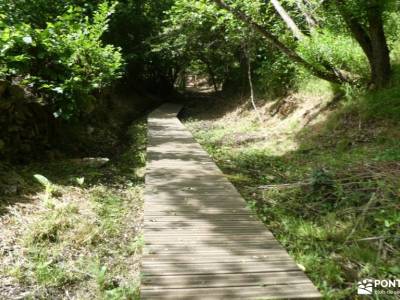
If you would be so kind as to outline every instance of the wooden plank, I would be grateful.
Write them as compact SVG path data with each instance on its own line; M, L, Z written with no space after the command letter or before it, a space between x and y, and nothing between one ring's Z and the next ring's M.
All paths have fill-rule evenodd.
M156 210L175 209L180 208L185 210L189 208L191 209L212 208L241 209L245 209L251 214L251 210L243 203L238 201L205 201L187 200L183 199L179 199L175 201L171 200L163 201L147 201L144 205L145 209Z
M245 288L241 287L227 287L205 288L171 289L162 289L156 290L144 289L141 294L142 299L153 299L157 300L161 299L166 300L217 300L246 299L250 300L283 299L319 299L320 295L313 285L310 283L297 283L299 284L281 285L272 285Z
M227 215L220 214L217 220L204 218L201 217L197 218L191 218L187 216L149 216L145 215L145 222L188 222L192 219L192 222L204 222L217 224L217 222L226 221L224 222L235 220L239 222L251 222L258 221L258 220L255 216L249 215L240 215L233 217L235 218L230 217L230 215L226 214Z
M219 186L223 187L224 185L228 183L227 179L219 174L215 175L210 175L199 175L195 176L193 175L189 175L178 177L172 177L167 175L159 176L152 176L147 179L146 183L153 185L157 185L162 184L160 185L170 184L183 183L186 185L194 185L198 186L204 185L211 186L209 185L215 186Z
M174 176L184 176L187 174L186 170L182 170L181 168L177 167L173 168L169 167L168 169L160 168L149 170L147 170L147 174L146 177L150 178L154 176L156 177L159 176L163 176L170 177L171 175L171 170L173 170L174 174ZM198 177L208 175L220 175L220 171L215 169L209 170L205 170L201 169L203 170L198 170L197 175Z
M166 104L149 115L148 124L148 159L145 190L144 194L145 204L144 230L145 242L142 270L145 275L142 288L142 299L202 299L274 299L287 298L292 299L319 298L320 294L288 254L246 205L242 197L197 142L176 117L181 106Z
M190 288L226 287L228 286L235 287L265 286L270 285L279 285L305 283L309 283L309 281L301 271L292 271L288 272L258 273L240 274L225 274L203 275L182 275L160 276L149 276L143 281L144 285L142 289L149 290L165 288L171 289Z
M223 248L224 244L222 243L218 246L210 245L207 247L202 245L200 246L193 247L193 245L187 246L186 247L184 243L182 244L175 246L177 247L152 244L146 244L145 254L150 256L155 255L159 255L160 259L161 259L163 255L173 255L171 254L181 255L185 254L189 256L189 257L198 255L202 255L206 256L211 255L224 254L228 257L239 255L248 256L266 254L268 253L271 256L275 256L284 250L282 248L279 244L273 245L270 244L261 246L257 245L249 245L248 249L244 249L243 247L228 247L231 245L225 245L225 248Z
M196 199L202 203L213 202L240 203L245 206L246 202L239 195L235 193L228 193L225 191L213 191L213 193L203 193L203 191L186 189L170 191L164 191L150 187L144 189L144 194L145 202L152 203L174 202L185 201L190 202L190 200L196 200Z
M148 240L145 244L149 246L146 248L150 250L163 249L168 249L170 252L175 250L180 251L186 251L191 254L193 254L201 251L205 252L209 251L209 252L217 250L219 251L223 250L227 252L232 254L236 252L245 253L255 250L279 249L282 250L281 246L272 237L268 240L264 241L251 241L249 242L245 241L247 248L245 245L241 245L238 241L234 242L228 240L224 241L222 240L218 243L213 239L209 239L203 238L205 239L189 240L191 239L185 240L181 239L177 240L175 245L170 242L165 241Z
M144 223L144 228L147 230L151 230L158 231L166 229L181 230L187 230L191 232L197 232L197 230L206 228L207 229L211 229L217 231L222 230L226 230L230 229L234 231L234 230L239 229L251 229L254 231L265 231L265 227L258 222L254 222L253 226L249 226L249 224L236 224L232 222L224 225L218 225L206 223L194 224L182 225L166 224L165 222L153 223L155 222Z
M232 215L243 214L248 213L248 209L244 208L239 208L217 207L197 207L199 208L193 207L179 207L175 206L175 208L171 207L158 208L157 213L151 214L154 215L164 214L169 215L178 215L182 214L185 215L189 214L193 214L197 212L201 214L226 214L228 213ZM146 207L154 212L156 207L151 205Z
M247 212L243 212L231 210L232 211L214 212L201 212L197 214L194 212L163 212L155 211L148 214L148 217L153 218L151 217L166 216L180 216L188 218L198 219L205 218L210 218L210 219L214 218L230 216L233 218L237 217L235 216L241 217L239 216L250 218L250 217Z
M194 228L203 227L228 226L232 227L239 226L261 226L264 228L266 227L261 223L256 218L247 220L228 219L224 220L213 220L213 223L206 220L189 220L185 218L179 219L174 218L172 219L165 218L149 219L145 219L144 227L162 226L162 228L177 227L189 227L187 228L196 227Z
M237 192L237 191L230 187L226 187L218 185L205 185L187 184L181 183L176 185L174 184L166 185L168 184L160 185L151 185L151 187L145 188L144 197L147 197L147 201L167 200L177 198L177 199L187 197L199 197L205 199L209 197L220 198L228 197L230 199L236 201L240 201L240 199L242 203L246 203L244 201Z
M245 227L241 228L234 228L236 229L228 228L202 228L191 230L185 228L173 229L161 229L163 230L155 229L146 229L146 236L150 237L156 235L154 236L159 236L160 234L165 235L170 237L179 236L187 236L189 239L194 236L221 236L221 238L225 238L234 236L251 235L262 235L263 238L266 230L262 228L257 230L257 229L250 227Z
M189 274L187 275L206 274L220 274L243 273L271 272L278 271L297 271L300 269L291 260L260 262L232 262L212 264L204 263L176 263L172 262L167 264L160 264L148 263L146 259L142 263L142 270L145 275L182 275Z
M155 233L150 235L145 235L146 244L150 245L161 244L161 243L168 244L172 239L178 244L209 244L210 246L214 244L226 244L230 243L233 245L237 245L239 249L244 249L245 247L240 245L240 240L244 243L252 243L256 244L263 243L263 241L267 248L269 244L266 239L273 240L272 236L261 236L253 235L247 238L246 233L234 235L214 234L205 234L194 237L191 235L183 235L181 236L177 234L169 237L160 233ZM233 240L236 244L232 242Z
M232 251L234 249L241 249L242 251L254 248L259 245L258 249L269 249L272 241L274 245L275 244L280 245L275 239L272 235L266 235L259 238L252 237L247 239L245 236L240 236L228 238L221 237L220 239L216 239L214 235L200 236L197 238L190 238L190 236L186 236L181 238L176 238L172 241L164 236L163 240L162 238L158 239L162 234L158 235L154 235L153 237L145 240L146 245L158 245L168 247L169 249L180 248L184 247L191 251L197 251L201 248L209 248L210 250L214 248L223 248L228 251ZM190 247L195 248L190 250Z
M202 263L212 263L216 264L219 263L223 263L252 262L279 261L290 260L290 256L286 253L280 249L274 253L264 254L267 252L263 249L252 252L249 251L244 253L234 254L220 251L218 252L207 252L206 254L203 252L191 253L191 255L186 255L177 256L177 252L169 253L169 251L164 251L160 253L152 254L146 254L146 262L149 264L153 263L156 264L162 264L169 263L175 260L182 263L189 263L193 262Z

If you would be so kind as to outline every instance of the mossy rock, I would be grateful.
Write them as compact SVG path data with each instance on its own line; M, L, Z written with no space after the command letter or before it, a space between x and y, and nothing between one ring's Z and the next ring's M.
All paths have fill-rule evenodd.
M17 173L14 171L12 167L6 164L4 164L0 163L0 195L3 194L13 195L18 193L18 192L26 183L24 179Z

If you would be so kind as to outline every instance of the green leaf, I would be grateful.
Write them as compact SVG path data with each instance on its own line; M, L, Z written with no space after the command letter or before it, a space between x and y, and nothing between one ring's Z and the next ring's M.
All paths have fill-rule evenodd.
M85 178L83 177L78 177L80 178L76 178L76 182L80 185L83 185L85 180Z
M33 177L43 186L47 188L48 187L52 184L51 183L45 176L39 174L35 174Z
M31 36L25 36L24 38L23 36L23 41L25 44L29 44L29 45L33 43L33 40Z

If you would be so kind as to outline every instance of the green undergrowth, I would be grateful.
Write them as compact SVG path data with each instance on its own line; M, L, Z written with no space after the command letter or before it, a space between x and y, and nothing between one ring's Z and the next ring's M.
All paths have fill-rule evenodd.
M379 92L354 93L358 98L350 94L326 120L306 127L294 137L289 135L287 139L294 139L298 148L277 153L270 142L266 144L250 141L244 145L224 142L224 138L232 136L232 129L237 127L236 119L225 118L223 123L218 119L197 119L196 111L191 112L190 120L185 123L200 143L204 146L227 176L262 220L302 267L323 294L325 299L357 299L356 290L357 282L365 278L394 279L400 277L400 128L398 124L400 116L396 111L399 100L398 87ZM268 128L261 128L253 120L254 128L244 129L250 136L253 132L268 131ZM363 110L365 101L379 101L373 109ZM395 299L389 295L375 295L374 299ZM388 100L393 104L392 108L383 106ZM264 118L272 118L267 114ZM239 128L236 132L244 132ZM212 105L208 110L213 111Z
M13 299L22 295L24 299L139 299L140 272L139 267L142 243L141 237L143 170L145 163L145 143L146 125L144 121L137 121L130 126L124 138L125 142L120 154L106 162L100 159L89 160L77 159L46 163L33 163L27 166L13 169L14 174L19 174L18 196L3 197L0 202L0 220L2 225L1 232L3 240L0 244L0 281L13 288L0 291L0 298Z

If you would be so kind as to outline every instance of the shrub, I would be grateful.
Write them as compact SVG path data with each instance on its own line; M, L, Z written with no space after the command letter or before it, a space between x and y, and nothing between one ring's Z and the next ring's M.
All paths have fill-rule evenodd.
M267 97L272 98L275 96L281 96L288 92L289 90L293 88L296 81L295 71L295 67L285 56L281 55L275 55L270 54L268 58L262 61L259 67L255 71L257 78L257 86L260 92L267 95Z
M111 6L104 2L98 8L92 18L82 16L82 9L77 7L70 7L66 13L59 17L53 22L48 22L45 28L33 28L32 24L20 23L12 25L8 24L8 17L0 14L0 80L5 80L22 86L31 92L39 102L45 105L50 105L56 117L68 118L82 111L92 110L94 100L93 93L107 86L120 76L120 70L123 63L119 48L109 45L105 45L100 38L107 29L109 16L114 10L115 5Z
M321 65L327 63L340 69L346 70L363 78L368 78L369 74L369 66L366 57L357 43L351 36L334 33L328 30L313 31L310 37L304 39L299 46L299 50L305 59L315 65Z

